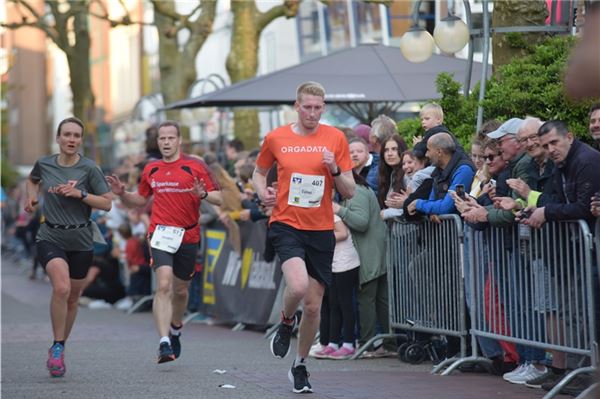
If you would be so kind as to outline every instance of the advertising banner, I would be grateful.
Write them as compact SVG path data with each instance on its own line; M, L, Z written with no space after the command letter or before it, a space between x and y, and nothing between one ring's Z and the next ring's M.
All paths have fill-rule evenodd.
M230 240L230 234L225 226L219 225L205 229L206 250L205 257L204 286L203 294L204 298L204 303L212 308L212 315L219 321L259 325L267 325L278 290L282 275L281 269L278 261L266 262L263 257L267 230L265 221L258 222L242 222L238 223L241 239L241 253L236 252Z

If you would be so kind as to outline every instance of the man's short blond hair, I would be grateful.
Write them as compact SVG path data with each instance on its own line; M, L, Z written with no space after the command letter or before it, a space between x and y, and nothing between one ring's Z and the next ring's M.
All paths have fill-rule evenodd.
M381 144L385 138L397 133L397 129L396 122L391 118L387 116L382 114L375 118L371 123L371 127L370 136L374 136Z
M297 95L296 100L300 102L302 94L317 96L324 98L325 96L325 89L320 83L312 81L307 81L309 82L305 82L298 86L297 91Z
M439 118L443 123L444 117L444 115L442 107L439 104L435 103L428 103L424 105L420 111L420 117L421 117L426 113L431 113L434 117Z

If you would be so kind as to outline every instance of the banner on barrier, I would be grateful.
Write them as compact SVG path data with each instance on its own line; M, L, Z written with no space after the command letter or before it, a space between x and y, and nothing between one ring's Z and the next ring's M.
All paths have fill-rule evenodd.
M266 262L263 256L267 230L265 221L258 222L244 222L238 223L242 240L241 247L241 253L237 253L228 238L228 233L225 227L205 229L206 245L203 299L205 304L212 305L213 316L220 321L260 325L266 325L269 319L282 276L281 267L277 261Z

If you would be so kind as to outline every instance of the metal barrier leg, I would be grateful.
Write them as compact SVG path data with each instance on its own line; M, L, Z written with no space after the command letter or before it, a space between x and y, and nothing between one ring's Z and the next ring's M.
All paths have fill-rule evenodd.
M545 395L543 399L550 399L559 394L562 389L579 374L594 373L596 372L596 368L592 367L585 367L574 370L568 374L549 392Z
M446 359L432 370L431 374L436 374L447 365L450 364L450 366L439 375L445 376L449 374L463 364L475 363L480 364L487 368L491 368L492 364L491 360L487 358L479 356L470 356L472 357Z
M387 338L394 338L396 339L401 337L406 338L406 334L394 333L389 333L385 334L378 334L373 337L355 351L354 355L349 358L349 360L355 360L361 357L361 355L377 341Z
M271 339L279 327L281 323L277 323L272 326L265 332L264 339Z
M143 305L147 302L153 300L154 296L155 295L149 295L145 296L140 299L127 310L126 314L131 314L135 312Z
M600 383L594 383L575 398L577 399L581 399L592 398L592 394L595 390L599 391L595 393L600 393ZM598 395L596 395L597 399Z
M184 325L188 323L190 321L196 317L201 313L198 312L192 312L183 318L182 323Z
M243 323L237 323L232 329L232 331L241 331L245 329L246 325Z

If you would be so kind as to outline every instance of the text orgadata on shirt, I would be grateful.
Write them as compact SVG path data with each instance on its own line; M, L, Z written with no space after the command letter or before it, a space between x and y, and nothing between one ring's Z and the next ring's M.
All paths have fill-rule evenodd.
M328 149L327 148L326 146L282 146L281 148L281 152L284 153L321 153Z

